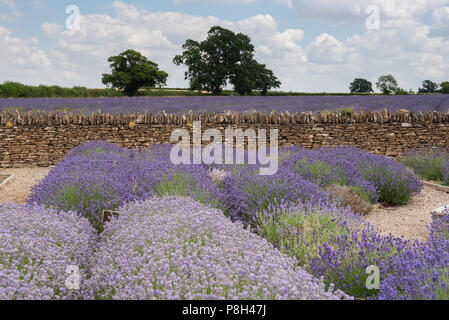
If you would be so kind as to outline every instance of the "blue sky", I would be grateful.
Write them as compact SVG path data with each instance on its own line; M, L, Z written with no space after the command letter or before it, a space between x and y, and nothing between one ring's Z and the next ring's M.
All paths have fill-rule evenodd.
M182 67L174 66L170 59L181 50L182 43L188 38L201 40L211 26L216 24L250 35L256 48L256 58L273 70L283 84L281 90L320 92L345 91L354 77L363 77L375 82L380 75L386 73L394 74L403 88L416 90L422 80L429 79L439 82L449 80L449 1L439 0L342 0L337 2L329 0L181 0L131 1L97 0L93 1L29 0L0 0L0 81L12 80L30 84L56 84L64 86L82 85L90 87L101 87L101 74L108 71L107 58L129 48L140 50L169 74L168 87L187 87ZM67 17L65 10L68 5L77 5L80 10L80 30L68 30L65 25ZM365 26L371 15L364 10L373 5L379 14L369 21L379 21L379 29Z

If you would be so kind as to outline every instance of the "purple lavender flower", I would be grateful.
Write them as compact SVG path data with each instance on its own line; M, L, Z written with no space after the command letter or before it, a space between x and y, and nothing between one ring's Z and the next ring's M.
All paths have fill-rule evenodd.
M431 230L429 240L423 243L416 243L402 252L402 253L391 258L390 268L388 270L388 274L381 284L379 299L400 300L449 300L449 225L449 211L441 218L434 221L430 228Z
M189 199L188 198L152 198L142 202L128 203L119 209L120 215L107 224L101 238L99 248L95 255L89 286L96 299L264 299L332 299L351 298L338 290L334 292L332 286L327 292L323 283L297 266L296 261L283 255L265 240L245 229L241 223L233 223L218 210Z
M9 203L0 205L0 300L24 300L72 299L89 298L88 294L82 289L90 268L91 254L96 243L96 238L94 230L86 218L80 217L74 212L61 212L35 205L26 206ZM71 266L78 268L80 273L80 290L69 290L65 285L68 275L65 270Z
M146 110L156 113L163 110L169 113L180 113L190 109L197 111L215 111L222 112L226 109L237 111L248 111L257 110L261 112L270 112L274 110L281 112L289 111L291 113L307 111L340 110L346 108L350 108L357 112L363 109L374 111L379 111L385 108L392 110L406 109L416 111L436 111L445 112L449 107L449 98L445 95L418 95L400 96L396 95L390 96L379 95L365 96L270 96L266 97L254 96L242 96L236 97L222 96L216 97L212 96L190 97L118 97L96 98L36 98L18 99L0 98L0 110L20 108L23 112L37 109L54 112L59 111L67 111L87 113L95 112L99 109L105 112L114 113L129 113L142 112Z
M318 256L312 259L310 266L310 272L315 275L323 276L326 282L335 283L336 287L358 298L375 297L379 291L366 288L366 281L369 275L365 272L370 265L378 266L381 272L380 277L382 281L390 271L394 263L392 259L410 245L410 243L401 239L391 236L383 236L378 233L367 224L359 230L353 230L347 233L342 233L331 239L320 247Z
M83 144L73 150L38 184L32 188L29 202L54 206L62 210L75 210L87 217L97 228L101 228L101 214L104 209L113 210L128 201L142 200L155 195L171 195L178 194L190 197L219 206L222 197L216 185L208 174L208 169L201 165L173 165L170 160L170 146L157 145L145 150L128 150L113 144L101 141L96 141Z
M404 204L408 202L411 197L421 192L423 186L419 179L414 175L412 171L397 161L379 155L375 155L352 147L322 148L317 150L307 150L294 147L285 149L286 154L282 164L299 175L308 180L323 186L334 184L354 186L362 188L370 197L372 201L380 201L391 205Z
M292 171L285 167L281 167L275 175L271 176L260 176L258 173L258 166L247 165L241 167L223 179L222 186L226 199L226 207L227 211L232 218L249 224L253 221L255 213L286 202L293 203L298 203L306 201L323 201L328 198L327 194L323 191L315 184L295 175Z
M444 172L444 168L445 164L449 162L449 151L443 148L437 147L427 147L423 149L411 150L404 154L401 158L401 162L414 170L414 172L422 178L428 180L438 181L442 180Z

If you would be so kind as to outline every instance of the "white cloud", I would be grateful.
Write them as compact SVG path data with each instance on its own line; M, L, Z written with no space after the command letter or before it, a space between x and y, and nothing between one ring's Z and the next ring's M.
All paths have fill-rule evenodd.
M449 78L448 58L449 54L449 43L441 38L429 37L429 27L418 22L411 21L402 27L391 27L382 29L378 31L369 31L360 35L355 35L340 41L327 34L321 35L306 47L309 61L315 63L313 70L318 73L323 72L328 76L322 80L328 84L331 78L338 80L340 90L345 90L347 84L355 77L365 77L374 83L381 74L392 73L397 77L400 86L406 89L416 89L423 79L430 79L440 82ZM312 73L312 69L308 69L308 73Z
M187 38L203 40L211 26L218 25L249 35L256 49L256 58L274 71L283 84L282 90L307 91L347 91L349 83L356 77L365 77L374 83L381 74L391 73L396 76L401 87L416 89L425 78L440 82L449 79L449 39L443 36L448 34L448 7L443 7L445 1L410 0L408 8L403 1L357 1L343 0L338 2L321 0L310 2L291 0L290 5L293 9L304 3L300 14L311 17L315 15L335 19L345 16L356 19L364 16L364 7L368 2L382 4L383 18L380 31L365 30L344 39L338 38L330 30L324 32L308 43L304 43L304 31L297 29L280 30L276 21L270 14L261 14L235 21L224 20L213 16L192 15L178 12L150 12L136 6L117 1L112 4L116 12L114 16L103 14L89 14L80 16L80 31L70 31L53 22L46 22L41 26L45 33L54 37L54 43L51 49L44 51L38 48L37 39L22 40L12 37L11 30L0 28L0 56L7 57L0 62L0 80L20 80L24 82L37 84L44 81L68 86L77 85L101 87L101 74L109 71L107 58L130 48L137 50L159 64L161 68L169 73L168 85L172 87L185 87L184 69L173 64L172 58L182 50L181 46ZM434 9L432 26L420 23L420 16L429 9Z
M242 32L250 36L256 48L257 58L275 71L285 69L298 68L298 65L306 63L307 59L299 43L303 39L304 31L297 29L290 29L280 32L276 23L271 15L258 15L237 21L229 21L210 16L204 17L175 12L149 12L134 6L117 1L112 4L116 11L115 17L102 14L80 15L80 30L64 31L60 32L61 26L54 23L45 23L41 26L47 34L57 36L56 43L48 55L59 69L81 75L80 79L83 85L101 87L101 74L109 71L107 58L130 48L137 50L159 64L161 68L169 73L168 85L175 87L186 86L183 68L174 65L172 60L175 55L181 53L183 44L188 37L197 40L203 40L211 26L219 25L237 32ZM77 78L73 77L73 81L70 85L78 84ZM269 48L270 52L262 49Z
M449 37L449 6L445 7L443 7L433 10L432 15L432 22L431 35L440 36L444 36Z
M351 49L343 46L343 44L334 37L326 33L323 33L307 46L307 56L309 57L309 61L313 63L324 64L339 64L344 63L348 61L348 55Z
M341 0L337 1L331 0L316 0L312 1L306 0L276 0L286 4L291 8L295 10L300 17L309 17L330 18L338 20L359 19L368 17L365 11L368 6L373 5L378 6L381 12L381 16L385 19L412 19L425 13L426 11L438 8L448 3L449 1L445 0L356 0Z
M63 30L63 26L56 24L58 23L52 23L46 22L41 25L42 29L46 35L53 36L58 34Z
M46 72L50 70L51 64L51 60L45 52L37 47L38 42L37 38L33 38L25 40L18 38L12 36L12 32L8 29L0 26L0 55L3 59L0 59L0 70L3 70L0 74L0 81L13 80L26 82L26 80L36 80L36 76L46 77Z
M13 16L4 14L0 14L0 22L2 21L6 22L10 22L14 21L14 17Z
M5 6L9 8L13 13L14 15L18 16L22 14L17 8L16 4L14 0L0 0L0 6Z
M21 16L22 12L18 10L16 4L14 0L0 0L0 8L5 7L9 9L10 13L8 14L0 14L0 21L6 21L10 22L15 20L15 18Z

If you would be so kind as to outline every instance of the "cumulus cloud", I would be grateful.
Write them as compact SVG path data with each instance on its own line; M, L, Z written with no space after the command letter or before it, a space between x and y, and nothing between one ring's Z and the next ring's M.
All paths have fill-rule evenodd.
M320 35L306 47L308 60L315 64L312 68L319 73L325 73L330 78L339 79L339 89L346 90L345 86L355 77L363 77L375 82L380 74L392 73L397 77L400 86L406 89L416 89L423 79L432 79L439 82L449 78L449 43L443 39L429 36L429 26L410 21L404 28L387 28L372 32L366 32L360 35L355 35L340 41L327 34ZM310 68L307 73L313 73Z
M46 22L41 25L42 29L46 35L53 36L58 34L63 30L63 26L60 25L56 23L54 23Z
M447 30L449 12L443 1L409 0L409 8L401 1L362 0L358 1L344 0L338 2L321 0L307 2L298 0L275 0L284 2L299 12L299 6L304 4L299 14L310 17L316 16L337 19L344 16L357 19L365 15L364 5L375 4L382 5L381 15L382 21L380 30L361 30L345 38L339 38L328 29L308 43L304 43L304 31L299 29L281 30L276 21L270 14L259 14L235 21L224 20L214 16L203 16L174 12L152 12L118 0L112 4L116 14L86 14L80 16L80 30L67 30L52 21L41 24L45 34L53 37L54 42L50 50L42 51L36 39L23 40L12 36L11 30L0 28L0 55L7 57L0 62L2 80L21 78L23 82L34 83L47 82L70 86L78 84L93 87L101 87L101 74L109 71L107 58L130 48L137 50L159 64L161 68L169 73L168 85L172 87L185 87L184 68L173 65L172 58L182 50L181 46L187 38L202 41L211 26L219 25L237 32L242 32L250 36L256 49L256 58L273 70L283 83L282 90L307 91L347 91L349 83L356 77L364 77L374 82L381 74L391 73L396 76L401 87L416 89L425 78L440 82L449 79L449 42ZM422 23L420 16L428 10L433 10L432 26Z
M257 57L261 62L266 64L276 72L296 68L307 61L305 54L300 45L304 35L303 31L298 29L289 29L281 32L272 16L268 15L259 15L236 21L229 21L210 16L205 17L175 12L150 12L126 3L118 1L113 3L116 13L114 17L103 14L94 14L80 15L80 30L60 30L63 28L55 23L46 22L42 26L44 33L57 36L55 44L49 55L54 64L66 71L79 75L84 85L97 87L101 86L101 74L108 71L107 58L130 48L140 51L150 59L158 63L161 68L169 73L168 85L176 87L186 86L183 68L174 65L172 60L175 55L181 52L181 46L187 38L198 40L203 40L211 26L219 25L237 32L243 32L251 37L256 48ZM77 76L72 78L77 81Z
M448 3L447 0L360 0L342 0L338 1L330 0L316 0L312 1L304 0L277 0L286 4L291 8L295 10L300 17L311 17L330 18L338 20L359 19L366 18L366 7L373 5L378 6L384 19L411 19L421 15L430 10L438 8Z
M37 47L38 43L38 39L34 38L24 40L19 38L13 37L11 30L0 26L0 55L3 59L0 59L1 81L12 80L21 81L29 76L37 75L41 72L48 70L51 65L51 60L45 52Z
M307 46L307 54L310 62L321 64L339 64L344 63L348 61L348 55L351 50L349 47L346 47L339 41L334 37L326 33L323 33Z
M432 22L431 35L436 36L442 36L449 37L449 6L445 6L447 7L443 7L433 10L432 15Z

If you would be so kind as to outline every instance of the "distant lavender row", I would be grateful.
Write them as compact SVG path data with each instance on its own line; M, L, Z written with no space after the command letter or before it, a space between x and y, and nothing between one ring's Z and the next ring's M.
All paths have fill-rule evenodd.
M372 96L291 96L269 97L169 97L134 97L82 98L42 98L18 99L0 98L0 111L6 109L13 110L17 108L22 111L37 110L79 112L88 113L100 109L104 112L117 113L129 113L142 112L146 110L153 112L164 110L169 113L181 113L189 110L202 111L211 111L220 112L224 110L245 111L257 110L261 112L268 112L274 110L279 112L284 111L292 112L334 110L345 108L353 108L355 112L364 109L377 112L383 108L393 111L400 109L406 109L418 112L435 111L443 112L449 109L449 95L418 95L390 96L374 95Z

